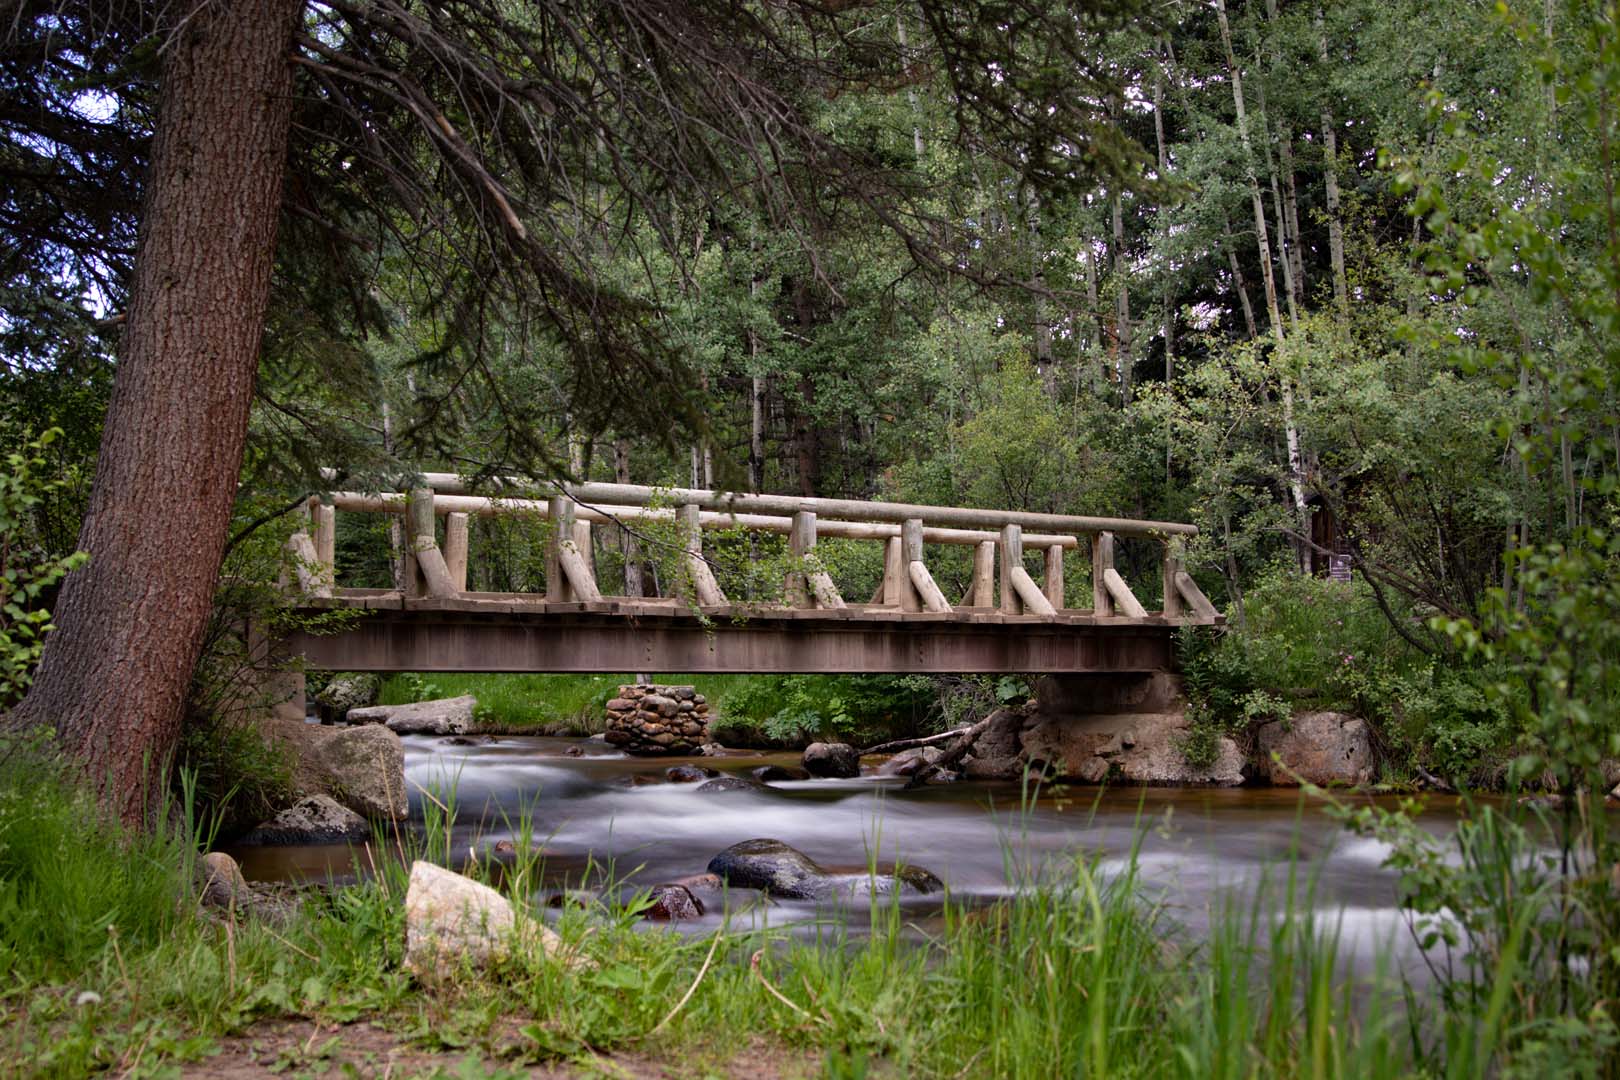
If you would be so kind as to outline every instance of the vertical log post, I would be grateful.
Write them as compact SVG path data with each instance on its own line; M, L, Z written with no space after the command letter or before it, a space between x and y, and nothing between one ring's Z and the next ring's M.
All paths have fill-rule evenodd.
M985 608L995 608L995 571L996 545L995 541L982 541L975 545L973 560L972 588L969 600L970 606Z
M460 590L455 586L437 542L433 492L430 487L412 488L408 494L406 507L407 547L410 556L409 567L413 572L408 575L409 596L451 597Z
M921 562L923 557L922 522L919 517L903 521L900 540L901 554L899 573L900 607L903 612L918 612L923 610L922 597L910 576L910 563Z
M446 515L445 536L443 554L451 579L459 592L465 592L467 587L469 540L469 519L466 513L453 512Z
M1000 613L1008 615L1023 614L1023 607L1013 580L1013 568L1022 566L1023 548L1021 525L1009 524L1002 528L1000 544Z
M784 601L791 608L807 608L812 606L804 560L813 552L816 542L816 515L812 512L800 511L793 514L788 543L790 562L784 586Z
M685 572L679 579L682 590L688 601L701 606L716 606L726 604L726 599L702 554L701 522L700 507L696 504L685 504L678 509L677 518L681 540L685 553Z
M890 607L900 607L907 587L908 576L904 559L904 545L901 537L891 537L886 542L884 588L882 603Z
M436 544L432 488L421 487L409 489L406 502L406 543L405 592L407 597L420 597L428 594L428 588L416 553L424 542L430 545Z
M1182 570L1182 557L1179 543L1173 539L1165 543L1162 562L1163 596L1162 616L1167 619L1179 617L1182 613L1183 606L1180 591L1176 583L1176 574Z
M546 602L567 602L575 598L569 585L562 563L561 553L563 541L573 538L574 506L572 500L562 494L552 495L549 501L549 517L550 531L547 544L546 575Z
M1064 560L1064 554L1061 546L1054 544L1045 549L1045 564L1044 593L1054 610L1061 611L1065 605Z
M309 506L315 551L322 578L328 587L335 587L335 507L323 504L317 495L310 499Z
M1110 616L1114 614L1114 604L1105 580L1107 571L1114 568L1114 534L1110 532L1097 532L1091 538L1093 593L1093 614L1097 616Z

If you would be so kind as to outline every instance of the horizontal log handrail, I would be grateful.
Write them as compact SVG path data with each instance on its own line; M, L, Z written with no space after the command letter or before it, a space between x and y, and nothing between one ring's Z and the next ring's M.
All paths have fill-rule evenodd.
M999 529L1007 524L1062 533L1090 533L1106 531L1121 535L1163 539L1175 536L1190 537L1198 535L1198 527L1192 524L1036 512L935 506L863 500L729 492L687 488L663 488L640 485L593 482L563 485L512 478L492 478L487 483L513 488L515 493L549 494L562 491L581 503L644 506L662 503L699 506L701 510L788 516L803 511L815 512L819 518L898 523L919 518L925 525L975 529ZM440 495L466 495L472 491L473 480L454 473L430 472L421 474L423 482Z
M1218 622L1219 614L1187 575L1181 562L1184 541L1199 531L1191 524L1043 513L601 483L566 484L495 478L485 482L511 495L470 494L472 480L452 473L423 473L409 493L341 490L310 498L309 532L294 540L288 558L301 566L296 583L306 595L331 597L335 589L335 511L404 515L405 598L441 599L483 594L468 594L468 525L471 517L524 516L547 521L544 599L551 605L600 604L606 598L594 578L592 524L670 523L676 526L679 570L672 585L685 602L709 609L731 606L703 552L703 531L732 529L786 535L790 558L784 585L786 609L839 611L876 606L923 617L972 619L974 611L1057 621L1086 611L1065 606L1065 552L1089 544L1093 591L1091 616ZM882 542L886 549L884 575L870 605L847 605L834 581L814 556L818 537ZM1146 538L1163 545L1164 609L1157 617L1144 609L1114 565L1115 536ZM958 606L948 602L925 561L925 544L972 546L971 584ZM1031 573L1023 563L1026 547L1044 556L1044 572ZM442 548L434 520L444 518ZM335 470L322 470L329 481L339 479ZM1062 532L1024 532L1030 526Z

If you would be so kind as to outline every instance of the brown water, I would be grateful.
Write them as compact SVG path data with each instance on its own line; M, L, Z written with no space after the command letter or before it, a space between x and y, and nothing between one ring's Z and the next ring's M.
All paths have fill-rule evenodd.
M1364 961L1383 945L1407 968L1416 959L1396 903L1396 876L1382 868L1383 845L1346 833L1314 803L1287 789L1057 788L1023 806L1018 785L963 783L902 792L903 781L874 777L777 783L752 791L698 792L696 784L662 783L664 768L687 761L741 776L763 763L797 766L797 754L660 760L630 758L595 740L508 736L491 745L455 746L435 737L404 738L413 823L419 831L426 792L457 807L452 861L494 858L495 843L516 838L525 814L545 855L543 893L576 886L599 890L609 879L625 891L704 872L710 857L733 843L761 836L787 842L829 868L864 872L870 862L917 864L940 876L956 901L991 902L1034 880L1071 873L1076 855L1095 860L1105 876L1122 872L1135 849L1139 876L1176 922L1198 935L1222 898L1277 897L1296 867L1296 898L1336 920L1345 952ZM391 852L338 846L241 848L235 852L249 878L343 880L367 873ZM805 926L830 917L858 930L867 923L865 901L849 901L832 911L802 903L771 901L746 891L730 896L702 892L709 914L680 927L701 932L722 922ZM939 896L905 900L907 922L925 933L939 916ZM1449 829L1457 811L1449 800L1434 800L1424 825L1438 832ZM636 776L661 781L631 787Z

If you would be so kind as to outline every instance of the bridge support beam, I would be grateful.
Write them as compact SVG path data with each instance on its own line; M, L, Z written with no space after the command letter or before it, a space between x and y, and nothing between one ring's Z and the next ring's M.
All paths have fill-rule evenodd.
M547 610L544 614L485 608L470 600L427 600L405 609L379 608L351 628L329 635L294 634L284 645L288 655L304 654L310 666L335 670L479 672L890 673L1146 673L1167 668L1173 661L1173 625L1157 623L1131 624L1071 619L1058 623L1003 623L995 616L913 615L855 610L754 613L746 620L718 628L681 609L639 605L634 618L614 612Z

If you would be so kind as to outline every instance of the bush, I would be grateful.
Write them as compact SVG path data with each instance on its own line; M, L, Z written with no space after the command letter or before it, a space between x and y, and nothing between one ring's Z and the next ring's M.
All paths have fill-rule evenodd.
M802 745L817 738L867 743L895 733L915 731L938 710L931 679L917 677L777 675L746 679L726 697L721 706L718 727L728 730L732 739L740 742L753 740L756 733L773 744Z

